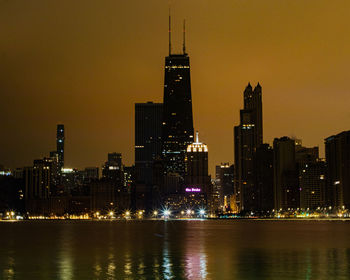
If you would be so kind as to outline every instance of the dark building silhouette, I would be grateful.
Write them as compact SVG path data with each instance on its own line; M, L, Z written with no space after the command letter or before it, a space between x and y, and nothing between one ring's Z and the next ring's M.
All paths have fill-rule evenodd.
M53 151L51 152L50 153L50 158L52 162L51 174L52 186L54 188L60 184L60 178L62 170L62 169L59 164L59 156L57 152L58 151Z
M257 202L258 207L257 208L258 211L271 211L274 207L273 182L273 151L272 147L268 144L263 144L258 147L255 156L256 170L256 177L257 197L258 201Z
M58 169L60 173L61 171L64 166L64 146L65 136L64 125L62 124L58 124L57 127L56 147L56 148L58 156Z
M350 207L350 131L345 131L335 135L331 136L325 139L325 150L327 166L327 172L326 170L327 179L326 198L327 196L326 205L339 208L344 206L349 209Z
M262 144L263 140L262 104L262 89L259 83L253 90L249 82L244 92L244 109L240 111L240 124L234 127L234 137L235 167L235 189L238 206L241 211L256 210L259 208L256 181L256 174L254 173L256 164L254 161L256 150Z
M123 180L124 174L123 175L122 157L121 153L117 153L116 152L112 153L108 153L108 159L104 166L103 167L102 172L102 176L103 178L112 182L116 185L119 186L123 184Z
M301 166L312 162L316 162L319 158L319 148L317 147L306 147L302 146L302 141L299 139L295 139L295 144L296 162Z
M86 167L83 172L83 182L85 183L89 183L94 180L98 180L99 178L99 168L97 167Z
M300 198L300 208L305 209L310 209L314 210L320 207L325 207L325 197L326 177L325 179L326 166L325 162L318 159L313 161L299 165L299 176Z
M302 146L302 141L298 139L295 139L295 153L296 167L298 174L298 178L300 194L300 208L305 209L314 209L325 206L325 162L319 159L319 147L306 147Z
M194 133L193 126L191 87L190 74L190 66L189 57L185 49L185 41L182 54L172 54L171 49L171 41L170 18L169 16L169 54L165 59L164 93L163 104L162 142L162 151L165 169L166 174L177 174L183 178L185 174L186 170L184 159L187 146L193 142L193 137Z
M130 209L130 193L126 191L123 186L117 187L112 181L102 178L103 179L91 182L90 187L90 192L91 210L95 212L99 212L105 214L113 211L120 214L127 209Z
M135 158L136 180L137 182L144 183L148 185L152 184L153 178L153 163L156 158L160 158L162 154L162 130L163 108L163 103L158 103L149 102L145 103L135 103Z
M32 214L49 214L48 205L48 200L51 194L52 180L52 176L53 162L51 158L44 158L42 159L34 160L33 167L26 167L23 169L24 191L24 195L26 211Z
M298 185L298 176L297 172L296 165L295 141L288 137L284 137L280 138L275 138L273 143L274 167L274 208L277 210L283 209L281 210L295 209L299 207L300 201L300 191Z

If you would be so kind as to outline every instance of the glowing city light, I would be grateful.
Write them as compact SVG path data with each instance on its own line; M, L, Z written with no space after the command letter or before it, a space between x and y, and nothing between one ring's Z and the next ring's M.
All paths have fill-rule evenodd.
M199 188L186 188L185 191L188 192L201 192L201 189Z
M165 217L169 217L171 213L169 209L165 209L163 212L163 216Z

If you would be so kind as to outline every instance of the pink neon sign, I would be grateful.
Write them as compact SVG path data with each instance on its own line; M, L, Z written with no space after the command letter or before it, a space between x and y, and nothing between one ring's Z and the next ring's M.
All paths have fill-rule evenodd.
M201 192L201 189L199 188L186 188L185 191L188 192Z

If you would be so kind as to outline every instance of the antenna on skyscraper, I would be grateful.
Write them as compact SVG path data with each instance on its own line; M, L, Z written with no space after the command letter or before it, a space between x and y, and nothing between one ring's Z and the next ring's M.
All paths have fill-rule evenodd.
M183 22L183 54L186 54L185 37L185 31L186 33L185 26L185 19Z
M171 55L171 14L170 5L169 8L169 55Z

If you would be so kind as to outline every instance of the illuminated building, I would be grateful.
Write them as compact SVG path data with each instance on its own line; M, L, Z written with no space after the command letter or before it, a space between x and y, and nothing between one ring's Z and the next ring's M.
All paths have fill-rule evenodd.
M234 127L234 142L235 164L235 191L238 205L240 210L243 211L258 210L258 202L254 159L256 150L263 142L262 104L262 89L259 83L253 90L249 82L244 92L244 109L240 111L240 124Z
M196 141L189 145L188 145L185 159L187 167L186 179L185 182L187 187L190 186L203 189L206 189L209 184L210 186L210 178L208 174L208 149L206 144L199 142L198 133L197 131L196 136Z
M203 208L207 209L211 212L217 210L212 207L212 193L213 195L211 180L210 176L208 174L208 148L206 144L199 142L198 132L196 136L196 141L187 146L185 158L187 169L184 184L176 185L176 182L171 183L176 186L176 191L167 190L165 198L165 205L173 210L174 212L189 209L198 209ZM170 179L170 175L165 178Z
M230 165L229 163L221 163L221 165L217 165L216 168L216 184L219 192L220 200L220 204L223 205L224 203L224 197L229 197L233 195L234 195L234 184L233 186L234 178L234 165Z
M296 167L295 150L295 144L294 140L288 137L283 137L281 138L275 138L273 144L274 166L274 201L275 209L278 210L282 209L284 210L291 209L295 209L299 207L300 195L300 191L298 187L298 179Z
M163 112L163 103L158 103L149 102L145 103L135 103L135 159L136 181L140 183L144 183L148 185L152 184L153 180L153 164L154 160L161 157L162 138L161 136Z
M327 174L326 202L327 206L337 207L339 208L343 206L349 209L350 207L350 131L345 131L335 135L331 136L325 139L325 151L326 157L327 169L326 176Z
M192 104L190 76L190 66L189 57L185 49L185 41L183 42L183 54L172 54L171 49L171 40L170 17L169 15L169 54L165 59L164 93L163 104L162 140L162 152L166 174L177 174L181 181L186 173L185 160L186 147L193 142L193 127Z
M56 149L58 156L58 167L59 173L64 166L64 144L65 138L64 125L62 124L58 124L57 127L56 147Z

